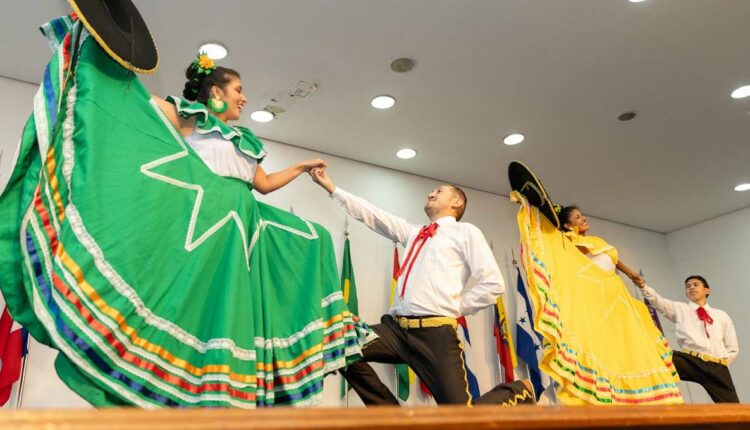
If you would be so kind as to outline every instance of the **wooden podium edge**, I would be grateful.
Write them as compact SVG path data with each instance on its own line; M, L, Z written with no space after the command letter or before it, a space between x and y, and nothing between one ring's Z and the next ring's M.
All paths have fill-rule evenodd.
M565 428L604 429L630 428L647 429L717 429L750 428L750 405L685 405L679 406L606 407L558 407L520 406L512 408L451 406L412 408L385 407L367 408L315 408L307 409L281 408L250 410L224 409L163 409L151 411L126 408L91 410L18 410L0 413L0 428L46 429L92 429L96 428L136 430L145 429L242 429L361 430L423 430L466 430L490 428L533 429L561 429Z

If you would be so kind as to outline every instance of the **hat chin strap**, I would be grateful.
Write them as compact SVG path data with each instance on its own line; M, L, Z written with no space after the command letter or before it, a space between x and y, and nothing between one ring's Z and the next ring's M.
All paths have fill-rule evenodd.
M522 186L520 191L523 193L525 190L530 189L534 191L537 194L539 203L539 204L535 206L540 206L543 204L544 200L543 195L540 189L533 183L529 181L528 181Z
M115 26L126 39L132 43L132 32L133 26L132 21L132 17L124 7L122 3L115 1L99 0L102 5L107 11L110 18ZM131 19L127 23L128 17Z
M99 0L100 2L107 11L110 19L120 34L129 44L131 48L131 54L129 59L123 59L128 65L128 69L132 72L134 72L135 57L135 45L133 42L133 15L127 13L122 4L116 1L112 2L105 0ZM129 18L129 31L123 31L122 20Z

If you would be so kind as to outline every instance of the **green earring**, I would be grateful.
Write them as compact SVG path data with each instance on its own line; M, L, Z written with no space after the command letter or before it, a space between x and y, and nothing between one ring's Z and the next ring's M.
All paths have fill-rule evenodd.
M213 99L213 98L208 100L208 107L212 110L217 113L222 113L226 111L228 107L228 104L224 101L220 99Z

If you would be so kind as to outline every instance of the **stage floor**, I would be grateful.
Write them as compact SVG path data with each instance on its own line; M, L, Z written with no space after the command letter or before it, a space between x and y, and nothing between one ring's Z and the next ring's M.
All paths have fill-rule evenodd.
M468 408L459 406L411 408L384 407L378 408L316 408L304 409L282 408L253 410L201 409L166 409L151 411L132 409L80 410L18 410L0 413L0 428L46 429L125 429L130 430L153 429L296 429L314 430L377 429L415 430L529 429L713 429L750 429L750 405L686 405L682 406L601 407L558 407L520 406L512 408L482 407Z

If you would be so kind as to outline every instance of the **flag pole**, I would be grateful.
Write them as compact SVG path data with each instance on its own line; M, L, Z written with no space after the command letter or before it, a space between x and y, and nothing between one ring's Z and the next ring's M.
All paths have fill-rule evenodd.
M341 372L338 373L343 380L343 385L345 390L344 393L344 402L346 407L349 408L349 387L348 382ZM344 233L345 243L348 239L349 233L348 229L349 227L349 215L347 214L345 218ZM343 266L342 269L343 271Z
M552 387L550 399L553 405L558 405L559 403L557 395L557 382L553 380L550 377L551 381L551 387Z
M29 354L28 349L28 334L25 338L25 346L21 349L27 351L22 360L22 368L21 373L18 384L18 390L16 400L15 409L21 409L24 388L25 382L25 377L27 369L27 362Z
M497 363L497 367L498 383L503 383L505 380L505 370L500 358L499 351L498 352ZM492 315L491 321L492 321L493 331L494 333L495 326L499 323L495 320L499 320L499 310L497 309L497 305L495 305ZM494 243L491 239L489 245L492 253L495 258L495 250ZM499 299L502 300L502 298Z
M518 270L517 261L515 257L514 250L514 249L511 245L512 264L515 269ZM526 376L530 381L531 374L530 367L528 363L526 363ZM533 322L531 322L532 324L532 329L533 327ZM518 288L518 285L516 285L516 288ZM517 314L515 318L518 318ZM517 310L517 305L516 308Z

